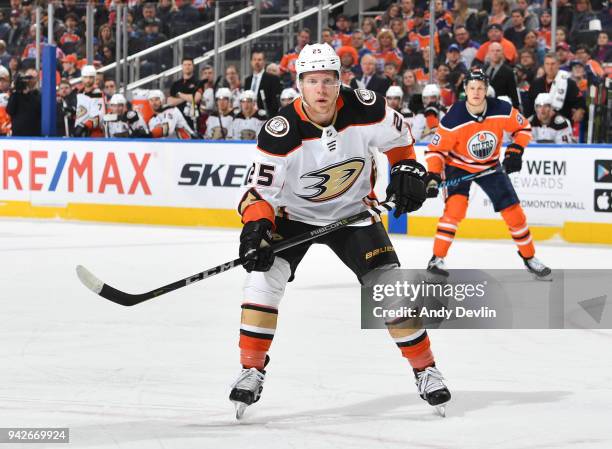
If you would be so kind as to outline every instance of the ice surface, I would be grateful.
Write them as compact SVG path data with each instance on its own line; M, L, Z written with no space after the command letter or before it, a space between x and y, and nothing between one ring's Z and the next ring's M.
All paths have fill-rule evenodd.
M229 386L239 371L237 345L243 271L239 268L128 309L96 296L79 283L74 268L80 263L106 282L130 292L145 291L235 258L237 251L237 231L3 220L0 225L0 427L71 427L71 448L239 448L243 449L330 448L509 448L612 448L612 332L568 330L560 331L431 331L432 348L454 396L444 420L417 396L411 370L384 330L361 331L357 282L326 247L314 247L303 262L283 301L262 400L247 410L244 421L236 423L232 404L228 400ZM521 268L512 242L458 240L446 262L452 267ZM612 247L552 243L538 244L538 256L554 268L612 268ZM392 237L404 267L423 268L431 254L431 239Z

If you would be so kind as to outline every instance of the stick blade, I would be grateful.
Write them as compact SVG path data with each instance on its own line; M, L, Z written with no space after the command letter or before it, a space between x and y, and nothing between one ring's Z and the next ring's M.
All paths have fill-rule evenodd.
M79 264L76 268L76 272L79 279L83 285L95 293L99 295L102 290L104 286L104 283L83 266Z

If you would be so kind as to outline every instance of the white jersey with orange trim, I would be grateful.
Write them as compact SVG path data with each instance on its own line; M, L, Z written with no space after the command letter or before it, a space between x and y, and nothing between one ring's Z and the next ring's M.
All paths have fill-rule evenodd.
M258 110L250 117L245 117L243 113L239 112L235 115L230 132L230 138L236 140L256 140L259 132L263 125L269 118L264 110Z
M510 133L512 142L525 148L531 139L531 127L528 120L507 102L499 99L487 97L485 111L479 116L472 115L467 109L466 101L458 101L451 107L441 121L437 131L428 147L425 155L429 171L435 173L441 173L446 163L472 173L478 172L495 166L499 160L504 131Z
M85 92L77 94L77 109L75 122L75 126L82 126L86 128L90 131L90 136L95 137L104 137L103 118L106 112L105 99L104 95L100 89L96 88L89 92Z
M153 138L163 138L170 137L182 139L191 139L195 134L186 121L183 115L178 108L170 106L166 106L159 112L155 113L148 123L149 130Z
M108 137L129 137L136 132L139 136L143 136L149 133L147 125L141 115L136 110L131 110L119 116L115 114L108 114L104 117L105 119L106 130Z
M234 119L234 115L232 111L224 115L217 112L212 112L206 121L206 130L205 137L206 139L223 140L231 139L231 132Z
M562 144L575 143L575 140L571 123L568 119L559 114L555 114L548 125L541 123L535 115L529 118L529 121L532 127L532 130L534 141L538 143L547 143Z
M337 102L337 114L331 125L323 128L310 121L304 112L302 102L299 98L279 111L279 115L268 120L260 131L254 157L254 163L249 172L246 191L243 195L238 208L245 222L256 218L252 211L259 209L294 220L314 225L324 225L363 211L376 200L373 190L376 177L375 159L369 147L374 147L386 154L390 161L403 159L414 158L413 141L410 131L401 114L388 107L384 97L368 90L362 89L351 90L342 88Z

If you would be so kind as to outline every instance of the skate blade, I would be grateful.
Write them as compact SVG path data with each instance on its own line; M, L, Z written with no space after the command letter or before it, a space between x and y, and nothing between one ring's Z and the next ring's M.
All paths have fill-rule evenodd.
M248 406L245 404L241 402L237 402L233 401L235 406L235 416L237 420L243 419L242 418Z
M534 274L534 279L538 281L548 282L552 282L553 281L553 277L551 272L550 274L543 276L539 276L536 274Z
M446 417L446 404L442 405L434 406L436 413L442 417Z

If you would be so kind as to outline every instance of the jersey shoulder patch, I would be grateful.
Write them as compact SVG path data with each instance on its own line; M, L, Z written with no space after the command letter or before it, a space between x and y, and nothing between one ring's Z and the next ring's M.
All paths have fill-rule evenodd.
M568 127L569 126L568 122L564 117L559 115L555 115L553 122L550 127L556 130L562 130Z
M376 100L376 93L373 91L366 89L355 89L354 92L358 101L367 106L370 106L374 104Z
M258 135L257 144L258 148L263 151L270 154L280 156L285 156L296 148L302 144L297 122L299 118L293 108L283 108L277 115L267 120Z

